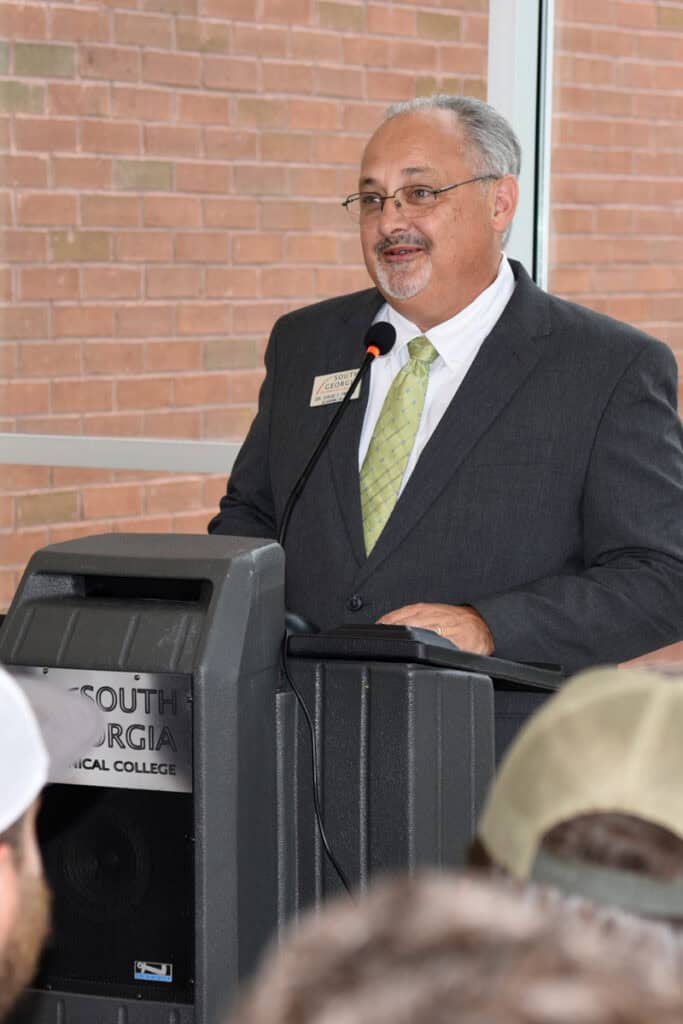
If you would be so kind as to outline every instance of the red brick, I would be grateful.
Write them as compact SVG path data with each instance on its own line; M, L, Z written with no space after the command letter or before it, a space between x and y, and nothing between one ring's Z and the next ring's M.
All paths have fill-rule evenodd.
M52 39L75 41L100 42L109 42L109 20L106 12L90 10L80 10L69 7L59 7L51 10L50 35Z
M206 227L252 228L257 226L258 220L258 205L255 200L240 198L228 198L222 199L208 198L203 200L204 222Z
M206 410L202 415L202 436L206 438L243 441L254 417L255 408L252 404L248 406L234 406L221 409Z
M241 25L233 22L232 29L232 51L237 54L258 55L262 58L269 58L286 57L288 50L287 39L288 33L284 33L280 27ZM293 25L290 31L290 35L292 50L292 56L297 57L303 56L296 52L297 26Z
M117 43L154 47L156 49L165 49L171 47L173 42L173 18L168 15L148 15L131 12L115 13L114 20L114 35Z
M206 274L206 295L210 298L259 298L262 294L261 272L258 268L229 266L227 267L207 267Z
M79 271L74 268L66 268L57 266L26 269L21 271L20 295L22 300L53 299L76 299L79 295Z
M145 488L145 512L154 514L162 512L185 511L189 508L201 504L202 498L202 479L187 477L180 481L172 481L156 484L148 484Z
M296 133L288 132L265 132L261 134L261 153L263 161L292 162L300 162L309 163L311 159L311 133Z
M87 121L81 121L81 144L83 150L98 153L108 153L137 154L141 152L141 132L140 127L136 122L110 121Z
M107 188L111 186L112 174L111 160L88 157L55 157L52 161L54 180L56 186L62 188Z
M0 267L0 300L4 302L11 301L13 292L12 287L13 276L11 267ZM5 365L4 360L6 353L2 345L0 343L0 375L3 375L3 369Z
M0 3L0 22L3 38L17 40L47 39L47 10L44 4L14 3Z
M301 93L308 94L317 90L314 85L314 70L309 64L279 61L270 61L262 63L262 73L263 91L268 92Z
M291 23L306 24L312 21L312 0L263 0L263 21L268 22L281 22L287 25Z
M49 409L49 384L45 382L39 382L16 380L8 384L0 382L0 407L9 415L24 415L28 413L46 413ZM3 486L8 486L3 477Z
M19 368L22 376L39 377L52 377L59 374L79 374L81 367L81 358L80 345L76 343L64 343L53 340L47 343L32 343L26 342L21 346L19 354Z
M14 465L2 466L3 489L7 492L17 492L24 493L29 491L43 489L49 486L50 480L50 469L46 467Z
M336 170L332 168L305 168L289 167L288 172L289 193L295 196L321 196L328 197L337 193L337 177Z
M227 374L215 373L213 374L195 374L178 377L175 382L175 404L179 406L203 406L215 404L224 404L230 400L231 392L231 380Z
M122 374L133 375L141 373L144 368L144 344L139 342L122 342L118 340L114 342L85 342L84 347L84 369L89 374Z
M147 125L144 129L144 150L150 154L163 154L188 156L201 154L202 146L200 129L187 126L182 127L174 125Z
M386 67L392 65L391 48L390 43L385 39L381 39L370 37L350 37L343 38L344 63L348 65L356 65L360 68L371 67Z
M182 265L178 266L158 267L148 267L146 274L146 295L153 299L174 297L193 298L201 296L202 292L203 270L199 267Z
M138 306L131 307L119 307L116 311L116 332L119 337L132 337L165 336L173 332L173 310L166 306L152 305Z
M287 311L286 305L280 301L269 301L265 300L260 302L249 302L243 305L235 305L233 312L234 330L237 335L255 332L269 332L276 320Z
M4 187L43 187L47 185L47 161L42 157L20 155L16 156L6 156L0 157L0 179Z
M143 485L127 484L129 485L110 485L102 487L86 487L83 492L83 514L85 519L96 519L109 518L113 515L119 516L137 516L141 514L143 509Z
M199 226L201 222L201 202L198 198L179 196L145 196L143 201L144 205L144 224L152 227L167 226L173 227L188 226Z
M391 102L410 99L414 96L414 80L412 75L380 71L369 70L366 77L367 87L367 97L371 99L381 99Z
M109 470L75 467L54 467L52 471L52 484L57 487L72 487L87 484L91 485L112 482L114 476L113 472Z
M12 214L11 196L9 192L0 192L0 225L4 225L11 224L13 219Z
M152 372L189 371L201 369L202 361L201 362L202 343L198 341L178 340L148 342L145 347L145 369Z
M25 262L43 262L47 260L48 251L46 234L41 231L28 231L23 230L3 230L0 234L0 259L8 261Z
M188 86L200 84L201 63L200 58L194 55L180 54L176 52L170 53L143 52L142 78L146 81L170 85L179 85Z
M238 403L251 402L256 402L261 384L263 380L263 370L245 371L235 372L233 376L233 400Z
M228 304L218 302L196 303L179 305L177 315L177 333L182 336L193 335L220 335L229 331L231 327L231 312Z
M231 168L219 163L196 163L177 163L176 168L176 186L179 191L210 193L227 193L231 191Z
M48 542L47 528L18 531L11 535L0 533L0 562L4 565L19 565L24 566L30 559L37 549L44 547Z
M58 120L54 118L35 118L28 117L15 119L15 140L17 148L22 150L62 151L75 149L77 140L76 124L74 120Z
M348 268L336 267L334 268L321 268L316 271L316 295L322 297L331 296L363 289L371 286L366 270L359 268Z
M342 37L335 32L315 31L310 31L295 25L290 34L291 56L297 59L303 59L316 62L323 61L340 64L343 60L343 48Z
M113 309L109 306L90 306L82 304L72 306L59 306L54 309L54 332L56 337L76 337L89 338L110 336L113 332Z
M34 340L43 338L47 335L48 327L48 310L43 306L14 306L0 307L0 336L3 340L20 339ZM7 411L5 406L0 401L0 409Z
M255 233L235 237L233 244L233 257L236 263L268 263L281 259L283 254L283 243L282 236L276 233Z
M167 121L171 119L174 99L171 92L164 90L149 88L132 87L112 85L112 112L114 117L122 117L131 119L159 121Z
M110 298L138 298L141 294L141 272L137 269L118 267L98 267L85 267L82 272L83 276L83 293L85 299Z
M37 193L20 195L18 201L18 220L21 225L69 225L77 223L77 200L76 196L54 193Z
M313 162L327 163L351 166L356 170L359 166L363 151L367 140L367 136L351 136L338 133L334 134L320 133L313 138Z
M121 232L116 237L116 259L126 261L155 262L167 262L173 259L173 236L168 232L146 230L131 232Z
M226 235L222 232L185 232L176 234L175 255L177 260L191 262L197 261L202 262L225 262L228 257L228 241Z
M86 84L47 82L48 113L55 115L107 116L109 112L109 87L104 84Z
M375 33L383 35L400 35L414 37L417 33L416 13L414 9L378 4L369 3L367 9L367 33Z
M210 158L218 158L226 160L252 160L257 158L259 154L259 134L255 132L241 131L230 128L208 127L204 129L204 137L205 155Z
M178 107L178 121L182 123L197 124L215 124L226 125L229 120L229 98L221 95L214 95L203 93L179 93L177 97Z
M55 412L90 412L112 410L113 386L111 381L85 379L63 379L52 382L51 389L52 407Z
M98 46L83 46L80 52L81 56L80 67L82 76L86 78L103 78L113 82L128 81L137 81L140 76L140 54L138 50L133 48Z
M349 103L343 106L342 126L345 131L361 132L367 135L373 132L381 121L387 104Z
M286 201L277 200L273 201L264 201L261 205L261 228L268 230L310 230L312 223L311 205L306 201Z
M132 227L140 225L140 201L138 197L94 194L81 196L81 210L82 222L84 226L120 226Z
M270 266L262 271L262 278L263 294L269 297L285 297L301 299L303 303L308 300L315 294L315 272L313 268L292 268L285 266Z
M201 427L201 413L196 410L165 410L158 412L146 412L143 419L143 425L144 435L150 437L192 439L199 439Z
M173 378L166 378L143 377L129 380L120 380L116 382L116 402L119 409L153 409L172 405L173 399Z
M228 91L237 90L241 92L254 92L260 89L260 66L253 59L246 59L204 56L202 60L202 85L209 89L216 89Z

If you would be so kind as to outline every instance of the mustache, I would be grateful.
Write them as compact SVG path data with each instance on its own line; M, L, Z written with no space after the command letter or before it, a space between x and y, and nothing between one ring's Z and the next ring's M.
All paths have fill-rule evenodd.
M416 246L421 248L427 252L431 251L431 243L429 240L415 232L400 232L378 242L375 246L375 251L377 255L382 255L388 248L392 248L398 245L412 246Z

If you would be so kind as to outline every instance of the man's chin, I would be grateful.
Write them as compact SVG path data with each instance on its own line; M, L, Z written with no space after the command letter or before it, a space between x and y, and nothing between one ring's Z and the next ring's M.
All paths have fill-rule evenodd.
M402 300L408 300L416 296L426 288L431 278L431 265L422 269L402 270L395 268L389 269L380 264L375 267L374 279L378 288L387 299Z

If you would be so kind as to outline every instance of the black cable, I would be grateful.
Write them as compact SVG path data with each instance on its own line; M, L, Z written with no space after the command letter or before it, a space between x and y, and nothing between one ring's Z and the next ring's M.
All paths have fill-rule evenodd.
M351 895L351 887L346 875L333 852L326 835L321 808L318 769L318 757L314 726L311 716L302 695L295 684L289 671L288 662L288 652L287 648L289 636L285 631L281 649L281 663L283 674L295 696L304 716L309 731L312 762L312 782L314 813L317 827L325 853L346 891Z

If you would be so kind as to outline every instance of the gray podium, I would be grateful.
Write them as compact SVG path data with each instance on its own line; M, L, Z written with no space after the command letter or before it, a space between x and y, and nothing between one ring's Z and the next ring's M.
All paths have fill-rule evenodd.
M277 543L218 536L109 534L46 547L33 555L0 631L0 662L54 686L79 689L103 710L103 741L46 790L40 820L40 843L55 898L55 934L35 983L11 1020L19 1024L217 1024L240 980L252 970L267 940L297 912L336 893L341 885L324 856L313 812L310 740L296 698L281 675L279 662L284 630L284 557ZM353 884L363 886L379 872L461 864L501 747L545 694L498 694L486 673L368 658L292 657L288 666L313 718L323 817L333 851ZM499 695L502 730L496 736Z

